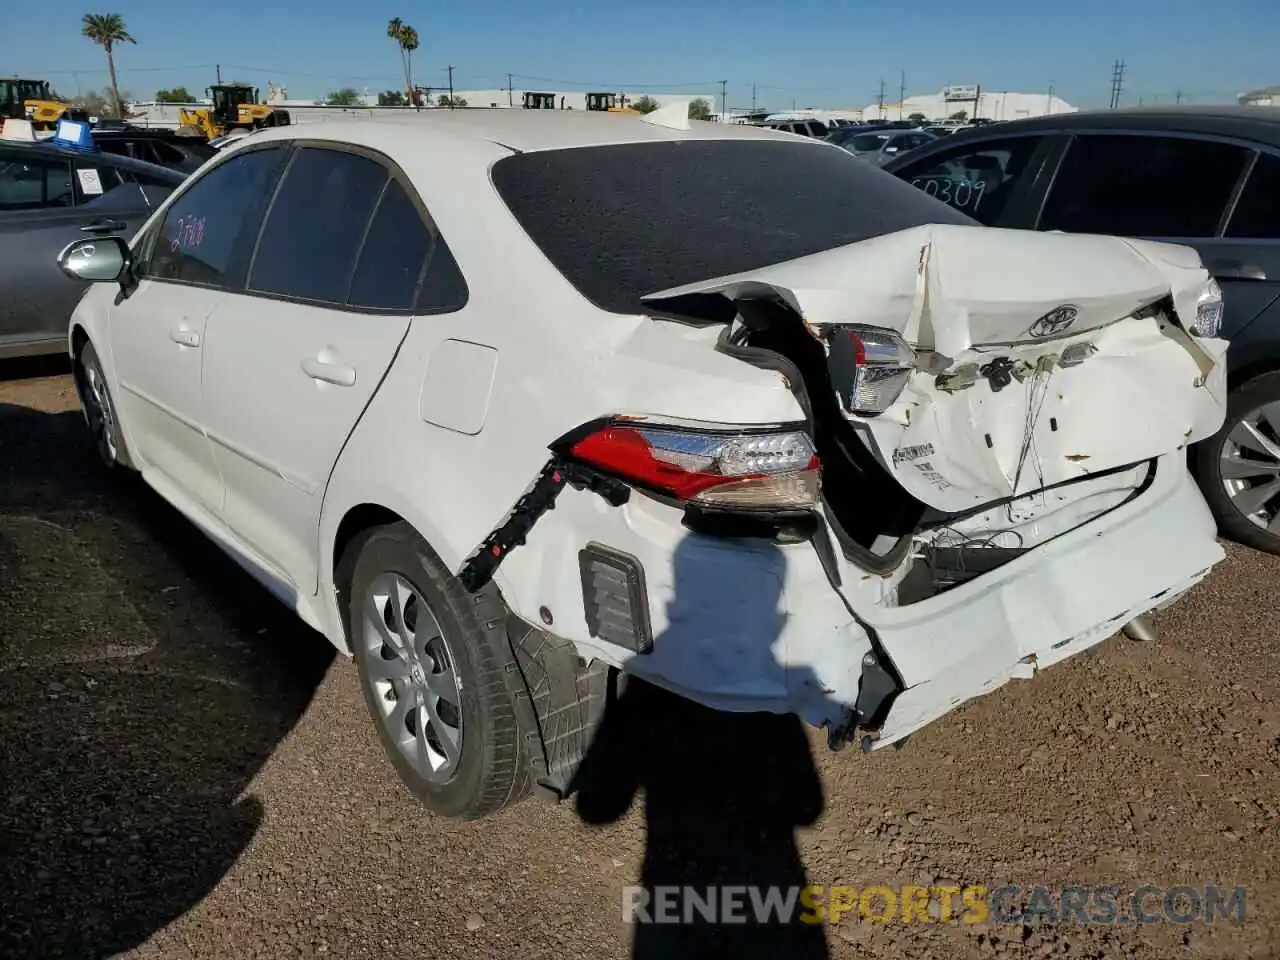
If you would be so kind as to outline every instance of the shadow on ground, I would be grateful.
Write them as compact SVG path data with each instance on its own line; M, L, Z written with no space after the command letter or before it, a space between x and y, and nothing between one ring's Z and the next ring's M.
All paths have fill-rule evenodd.
M802 722L794 715L719 712L630 678L609 706L576 779L577 813L589 825L618 821L643 792L647 836L640 885L649 898L639 916L659 919L661 887L723 892L732 887L745 888L735 910L746 922L710 922L691 905L686 917L682 900L667 909L682 922L635 924L633 939L634 960L719 957L812 960L828 957L824 927L801 920L805 908L797 902L789 918L757 916L749 890L762 899L772 887L782 896L795 895L808 883L795 836L796 827L812 825L824 810L823 790ZM674 553L675 595L668 609L669 627L655 642L680 645L714 672L726 655L765 672L787 673L775 661L772 649L784 623L778 607L785 562L777 548L762 548L752 569L718 567L686 536ZM798 671L787 679L790 689L818 682L809 670Z
M243 852L263 819L260 803L245 788L301 716L334 655L331 647L263 591L188 522L135 479L110 477L98 465L80 413L44 414L9 405L0 410L0 904L0 956L93 957L110 955L137 945L202 900Z

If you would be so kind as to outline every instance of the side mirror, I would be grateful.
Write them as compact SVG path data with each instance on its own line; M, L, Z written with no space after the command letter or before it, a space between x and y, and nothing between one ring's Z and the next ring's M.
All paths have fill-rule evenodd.
M132 265L132 254L126 242L120 236L77 240L66 246L57 257L58 266L69 278L93 282L122 281Z

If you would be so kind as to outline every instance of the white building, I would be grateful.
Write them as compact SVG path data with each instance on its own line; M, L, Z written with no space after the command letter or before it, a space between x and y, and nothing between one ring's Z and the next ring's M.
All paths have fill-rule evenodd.
M1273 86L1239 94L1238 101L1241 105L1250 106L1280 106L1280 86Z
M981 118L1001 121L1052 114L1076 112L1078 108L1059 97L1047 93L988 92L976 86L949 87L937 93L911 96L900 102L886 102L882 109L877 102L861 108L858 118L870 121L906 119L917 113L932 121L945 119L964 110L967 119Z

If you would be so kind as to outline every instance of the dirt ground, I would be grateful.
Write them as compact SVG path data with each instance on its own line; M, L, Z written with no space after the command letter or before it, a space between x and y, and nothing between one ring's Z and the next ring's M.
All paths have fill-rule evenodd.
M397 783L366 717L353 666L278 605L142 484L111 480L96 468L69 380L57 363L0 366L0 957L545 957L708 956L1202 958L1280 956L1280 589L1280 561L1235 547L1209 581L1157 619L1157 643L1119 639L968 705L919 733L901 751L828 753L823 738L785 718L729 717L663 700L636 747L647 759L642 795L608 813L529 800L488 821L467 825L431 818ZM868 922L850 914L839 924L783 932L780 942L741 927L708 944L683 927L653 938L622 921L622 889L645 876L703 877L709 869L726 882L763 884L1061 886L1115 885L1121 902L1140 885L1246 888L1246 920L1143 923Z

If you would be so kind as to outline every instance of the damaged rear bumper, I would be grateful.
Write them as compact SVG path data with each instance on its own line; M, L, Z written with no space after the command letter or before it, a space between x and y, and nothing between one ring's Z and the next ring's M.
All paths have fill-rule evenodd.
M867 715L856 718L865 727L891 676L889 709L876 717L874 746L891 744L965 702L1095 645L1144 612L1165 605L1203 577L1224 556L1210 515L1179 451L1156 460L1156 475L1142 495L996 569L939 595L904 606L893 606L894 589L908 563L886 577L871 575L841 556L825 566L813 541L788 544L697 535L682 527L680 510L639 495L616 507L594 492L567 487L493 575L511 608L520 617L574 643L585 659L599 659L705 705L723 710L795 713L814 726L844 727L855 704ZM589 560L597 553L616 559L628 600L595 597ZM601 626L602 606L642 604L615 622L644 621L646 637L632 644Z

